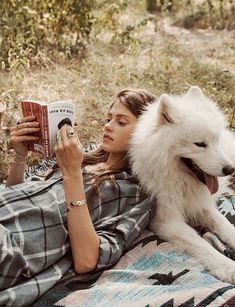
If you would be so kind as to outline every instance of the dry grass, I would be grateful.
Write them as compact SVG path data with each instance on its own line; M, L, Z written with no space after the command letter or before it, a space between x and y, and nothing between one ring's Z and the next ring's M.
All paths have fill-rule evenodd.
M164 92L171 93L180 93L187 90L190 85L199 85L205 92L222 106L230 117L234 108L234 98L235 94L234 83L235 79L234 75L210 64L202 64L194 55L179 44L175 38L166 34L162 28L150 20L145 26L141 27L134 33L132 42L124 44L111 42L112 36L107 30L99 33L90 43L87 49L87 56L83 59L75 59L67 62L58 60L46 68L8 73L0 73L0 90L1 100L7 104L8 109L5 124L9 126L15 121L15 117L20 115L19 101L24 98L42 99L48 101L71 98L75 101L77 109L77 121L79 125L82 143L86 146L91 142L99 141L106 112L116 93L123 88L143 88L151 91L158 96ZM0 172L0 180L6 177L6 170L11 157L11 153L5 136L0 157L1 161ZM33 164L35 159L34 155L28 162ZM137 13L133 11L132 19Z

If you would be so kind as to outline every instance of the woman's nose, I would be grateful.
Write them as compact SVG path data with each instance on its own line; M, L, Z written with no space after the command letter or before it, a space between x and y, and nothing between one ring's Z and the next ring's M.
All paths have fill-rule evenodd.
M104 129L107 130L111 131L112 129L112 124L110 120L109 122L108 122L104 125Z

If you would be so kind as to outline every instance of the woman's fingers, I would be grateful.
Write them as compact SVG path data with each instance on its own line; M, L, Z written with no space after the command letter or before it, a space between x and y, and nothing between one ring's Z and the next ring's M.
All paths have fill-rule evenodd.
M65 145L76 144L74 145L79 145L78 138L75 132L73 127L66 125L64 125L60 130L61 139L63 144Z
M37 140L40 138L36 136L27 136L29 135L25 136L25 135L23 136L11 136L10 141L11 144L22 142L27 141L32 141Z
M35 121L35 116L31 115L33 116L29 116L25 117L18 121L16 125L10 128L10 142L11 146L12 146L17 154L22 156L26 156L28 152L27 143L25 142L30 141L35 141L39 139L39 137L35 135L32 134L37 133L40 131L40 127L39 123Z
M10 132L10 136L18 136L25 135L38 132L40 131L40 128L23 128L19 130L11 130Z
M66 152L71 159L71 155L75 155L76 156L81 149L82 147L78 138L74 130L74 128L68 125L65 125L59 130L61 139L57 145L55 149L57 152L58 153L66 154Z
M32 121L28 121L30 120L34 120L35 118L34 116L31 116L23 118L22 122L13 127L11 127L10 132L10 141L11 145L15 147L22 143L22 145L26 146L24 143L24 142L29 141L35 141L39 139L40 138L36 135L32 135L33 133L37 133L40 131L39 124L38 122Z
M30 115L30 116L23 117L20 121L21 123L26 122L31 122L35 120L35 116L34 115Z
M37 122L31 122L25 121L27 122L22 122L19 124L17 124L17 125L10 128L10 131L17 131L21 130L25 128L35 128L39 127L39 123Z
M58 144L57 149L58 150L59 148L59 150L65 147L68 148L69 148L71 144L72 147L74 151L75 147L80 150L81 149L83 148L81 143L75 130L74 127L72 127L68 125L64 125L59 131L61 139Z
M63 125L61 129L60 130L61 139L63 143L68 143L68 132L69 130L67 129L72 129L72 127L67 125Z
M60 167L63 176L74 174L77 174L81 168L83 157L83 152L81 144L77 135L74 128L68 125L64 125L60 130L61 141L59 141L55 147L55 152L57 161Z

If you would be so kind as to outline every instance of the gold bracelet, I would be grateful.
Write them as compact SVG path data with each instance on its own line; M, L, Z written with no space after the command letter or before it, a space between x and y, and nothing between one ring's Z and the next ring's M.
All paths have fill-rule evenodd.
M69 208L67 205L67 212L71 211L70 210L70 208L71 206L76 207L74 206L80 207L86 205L87 205L86 199L82 200L79 200L75 202L71 201L70 204Z

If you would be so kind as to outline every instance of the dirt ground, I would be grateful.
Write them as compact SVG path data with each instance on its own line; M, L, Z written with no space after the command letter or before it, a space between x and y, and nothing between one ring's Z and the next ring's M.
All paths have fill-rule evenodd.
M198 29L187 29L175 26L170 18L166 18L161 21L161 25L164 31L168 34L173 37L187 50L191 52L197 57L200 62L212 64L221 69L235 74L235 31L220 30Z

